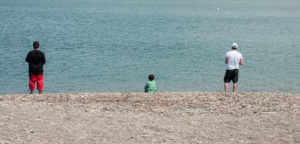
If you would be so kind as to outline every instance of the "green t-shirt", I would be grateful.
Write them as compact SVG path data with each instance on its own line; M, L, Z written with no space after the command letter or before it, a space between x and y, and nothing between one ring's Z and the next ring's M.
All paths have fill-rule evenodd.
M144 88L146 89L146 92L156 92L157 91L156 88L156 84L154 80L153 81L149 81L146 83Z

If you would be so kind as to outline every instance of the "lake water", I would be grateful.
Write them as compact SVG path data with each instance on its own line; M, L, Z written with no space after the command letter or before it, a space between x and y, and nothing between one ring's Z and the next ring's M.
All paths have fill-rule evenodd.
M149 73L155 74L158 91L223 91L223 79L226 67L224 63L225 53L230 50L231 43L236 41L239 45L239 50L243 55L245 65L240 66L239 91L268 92L300 92L300 0L189 0L185 1L179 0L54 0L50 1L34 0L0 0L0 94L23 93L28 93L28 66L25 60L28 51L32 50L32 42L36 40L40 41L40 48L46 55L47 62L44 68L44 93L84 92L142 92Z

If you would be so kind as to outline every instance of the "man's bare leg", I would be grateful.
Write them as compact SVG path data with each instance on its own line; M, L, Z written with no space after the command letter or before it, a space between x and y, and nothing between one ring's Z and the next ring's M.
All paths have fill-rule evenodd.
M224 86L225 92L228 92L228 83L224 83Z
M33 91L35 90L30 90L30 94L33 94Z
M39 90L39 94L42 94L42 90Z
M233 83L233 92L236 92L237 87L237 83Z

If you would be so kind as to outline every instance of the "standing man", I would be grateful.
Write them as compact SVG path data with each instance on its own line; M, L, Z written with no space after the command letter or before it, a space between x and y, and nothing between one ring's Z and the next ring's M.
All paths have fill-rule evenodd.
M30 94L33 94L34 89L36 81L37 83L37 89L39 90L39 94L42 94L43 82L43 66L46 62L45 56L43 52L39 50L39 43L40 42L37 41L33 42L33 46L34 50L30 51L27 55L26 60L27 63L29 63L29 82Z
M232 43L232 50L226 53L225 62L227 65L226 73L224 77L224 86L225 92L228 92L228 84L232 79L233 83L233 92L236 92L238 79L239 67L239 65L243 65L244 64L242 56L242 54L237 51L238 46L237 43Z

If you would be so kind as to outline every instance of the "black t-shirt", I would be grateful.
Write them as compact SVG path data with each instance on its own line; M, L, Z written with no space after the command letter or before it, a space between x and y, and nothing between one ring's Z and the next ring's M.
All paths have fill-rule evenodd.
M43 52L39 50L33 50L31 51L27 54L26 61L27 62L29 63L29 75L34 75L32 74L36 75L43 74L43 66L46 62L45 56Z

